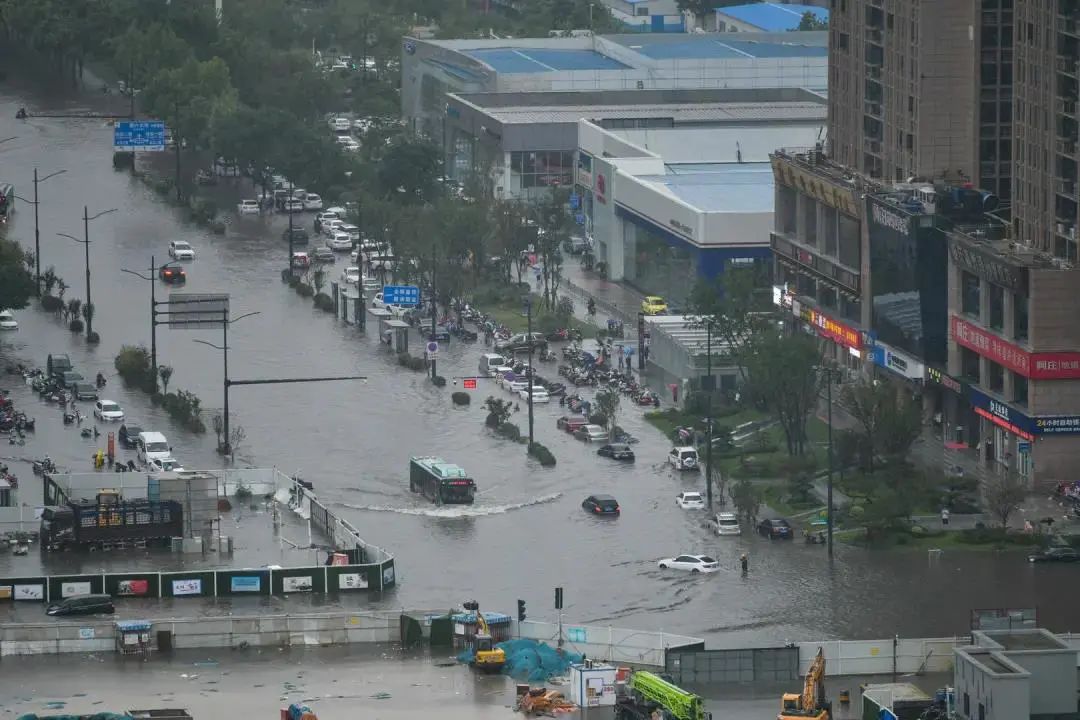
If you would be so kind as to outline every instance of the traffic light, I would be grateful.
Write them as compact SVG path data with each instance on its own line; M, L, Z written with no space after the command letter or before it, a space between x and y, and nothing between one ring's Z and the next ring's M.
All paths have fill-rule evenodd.
M526 602L522 599L517 599L518 615L518 621L520 622L526 620Z
M555 587L555 609L559 610L563 609L563 587Z

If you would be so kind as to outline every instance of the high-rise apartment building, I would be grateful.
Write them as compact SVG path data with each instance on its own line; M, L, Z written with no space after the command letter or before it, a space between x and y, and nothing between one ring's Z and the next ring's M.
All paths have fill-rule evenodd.
M1080 37L1078 27L1080 4L1077 0L1018 0L1015 9L1014 44L1015 54L1014 163L1013 220L1016 240L1072 262L1078 259L1076 230L1078 218L1077 186L1078 90L1078 66L1080 62Z
M940 0L932 3L919 0L832 0L830 23L829 97L829 156L831 160L882 182L902 182L912 176L956 182L967 181L1001 196L1008 197L1012 68L1011 44L1012 0Z

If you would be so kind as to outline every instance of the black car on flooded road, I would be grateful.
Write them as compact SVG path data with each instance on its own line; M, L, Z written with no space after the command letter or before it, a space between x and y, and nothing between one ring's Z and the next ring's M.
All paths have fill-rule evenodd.
M582 506L585 511L593 515L602 516L619 516L621 511L618 501L613 496L602 494L591 495L583 501Z

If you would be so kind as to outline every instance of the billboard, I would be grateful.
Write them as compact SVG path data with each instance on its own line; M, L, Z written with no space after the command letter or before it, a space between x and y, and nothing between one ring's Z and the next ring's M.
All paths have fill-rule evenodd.
M202 579L194 578L192 579L178 579L172 581L172 592L174 596L181 596L198 595L202 593Z
M257 576L233 576L230 581L230 590L233 592L259 592L261 589L261 577Z
M229 316L229 294L183 293L170 293L166 311L158 313L167 316L169 329L194 329L221 328Z

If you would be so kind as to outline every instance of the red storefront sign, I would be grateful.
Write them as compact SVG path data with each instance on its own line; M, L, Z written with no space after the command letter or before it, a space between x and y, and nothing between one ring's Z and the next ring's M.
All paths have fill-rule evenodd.
M958 344L975 352L1023 376L1033 379L1080 379L1080 352L1064 352L1030 353L1022 348L1006 341L954 315L951 319L951 330L953 338Z
M859 331L836 321L829 317L811 308L802 308L802 318L816 328L819 334L830 339L839 344L858 350L862 349L862 339Z

